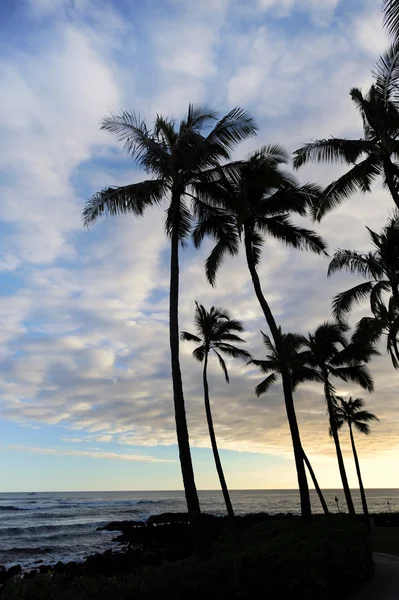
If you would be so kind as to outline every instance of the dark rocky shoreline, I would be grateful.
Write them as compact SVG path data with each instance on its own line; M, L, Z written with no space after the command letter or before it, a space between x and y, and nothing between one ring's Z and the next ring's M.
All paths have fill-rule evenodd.
M113 541L120 543L120 549L116 551L111 549L88 556L84 561L64 563L60 561L54 565L42 565L24 572L20 565L14 565L8 569L0 565L0 586L4 585L9 579L18 576L28 580L40 574L62 574L72 578L82 575L110 577L116 575L131 573L144 566L155 566L165 561L170 563L190 557L194 551L192 538L187 513L166 513L149 517L146 521L113 521L98 530L103 530L119 532ZM205 539L211 543L223 536L231 536L227 517L202 514L202 531ZM272 515L265 513L256 513L236 517L236 525L238 533L250 526L269 521L293 519L300 519L297 515L283 513ZM399 513L379 513L371 515L375 526L380 527L399 526ZM323 519L325 515L315 515L313 519ZM363 520L359 515L358 520Z

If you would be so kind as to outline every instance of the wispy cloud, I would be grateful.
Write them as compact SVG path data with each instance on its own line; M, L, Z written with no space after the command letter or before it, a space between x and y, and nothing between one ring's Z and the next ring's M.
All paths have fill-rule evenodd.
M0 447L2 449L49 455L64 456L75 456L88 458L101 459L118 460L140 462L163 463L170 463L176 461L157 458L152 456L125 453L121 453L98 451L82 451L71 449L44 447L33 447L21 445L10 444L6 446Z

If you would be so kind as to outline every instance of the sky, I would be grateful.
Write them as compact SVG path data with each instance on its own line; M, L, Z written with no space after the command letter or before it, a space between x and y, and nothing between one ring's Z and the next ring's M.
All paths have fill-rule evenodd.
M372 65L388 43L381 27L380 0L204 0L200 2L141 0L13 0L0 6L0 392L0 491L117 490L182 489L175 435L168 340L168 243L163 230L164 207L152 209L142 218L104 219L89 230L82 228L81 211L92 194L106 186L127 184L143 177L115 140L98 127L103 116L119 109L137 110L150 124L157 111L180 119L190 102L208 104L223 113L238 105L250 110L260 126L259 136L242 144L234 155L242 157L265 143L280 143L291 152L309 140L331 136L361 137L361 122L349 98L349 89L370 85ZM258 399L253 390L263 377L254 369L229 361L231 382L228 387L216 362L210 361L209 380L215 427L228 484L232 489L296 488L296 478L281 386ZM259 270L265 294L283 330L306 333L331 316L331 296L356 283L356 278L340 273L327 280L328 259L288 250L268 240ZM257 359L264 356L260 330L266 327L254 296L242 255L224 262L214 289L205 280L203 265L212 243L208 241L199 252L188 246L181 255L181 329L191 331L195 299L204 304L222 306L246 324L246 347ZM385 353L371 364L376 393L368 394L351 385L337 383L339 394L363 397L380 419L369 438L357 439L366 487L398 487L399 418L397 408L398 377ZM354 197L313 227L327 240L330 253L337 248L370 249L365 224L377 230L384 225L394 203L378 183L370 194ZM296 406L303 443L322 486L331 489L340 485L321 387L310 383L296 392ZM192 346L181 344L181 359L190 437L198 489L219 488L209 446L202 396L201 366L191 357ZM344 171L342 166L310 165L298 173L300 180L327 184ZM341 437L351 486L357 486L347 431ZM352 323L368 312L364 305L353 312Z

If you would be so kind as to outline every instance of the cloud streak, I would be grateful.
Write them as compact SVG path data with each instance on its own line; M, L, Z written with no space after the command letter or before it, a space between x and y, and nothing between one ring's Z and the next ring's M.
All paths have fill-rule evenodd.
M176 461L157 458L145 455L137 455L125 453L124 454L120 453L100 451L83 451L71 449L66 449L43 447L33 447L21 445L10 444L4 447L8 450L21 451L25 452L48 455L65 456L72 456L88 458L114 460L141 462L162 463L171 463Z

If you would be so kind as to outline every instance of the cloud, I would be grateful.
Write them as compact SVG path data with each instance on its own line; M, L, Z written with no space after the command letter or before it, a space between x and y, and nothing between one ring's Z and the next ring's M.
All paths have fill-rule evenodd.
M268 13L274 18L284 18L289 16L295 11L307 12L315 25L326 25L330 21L334 14L335 9L339 6L340 0L324 0L323 2L319 2L319 0L258 0L258 5L259 9Z
M36 264L51 263L59 256L69 260L77 257L69 236L81 226L79 204L70 180L75 168L89 157L94 146L104 140L98 129L99 116L118 105L119 96L114 77L89 38L78 27L68 24L58 28L59 37L33 55L16 51L11 59L0 61L0 73L3 83L3 91L0 101L0 127L2 128L0 170L8 176L2 181L0 207L3 220L11 229L11 233L4 235L8 253L13 255L14 259Z
M22 445L9 444L5 448L8 450L20 451L47 455L68 456L75 456L88 458L116 460L145 462L162 463L170 463L176 461L155 458L155 457L143 455L123 454L111 452L95 451L82 451L70 449L61 449L45 447L30 447Z

